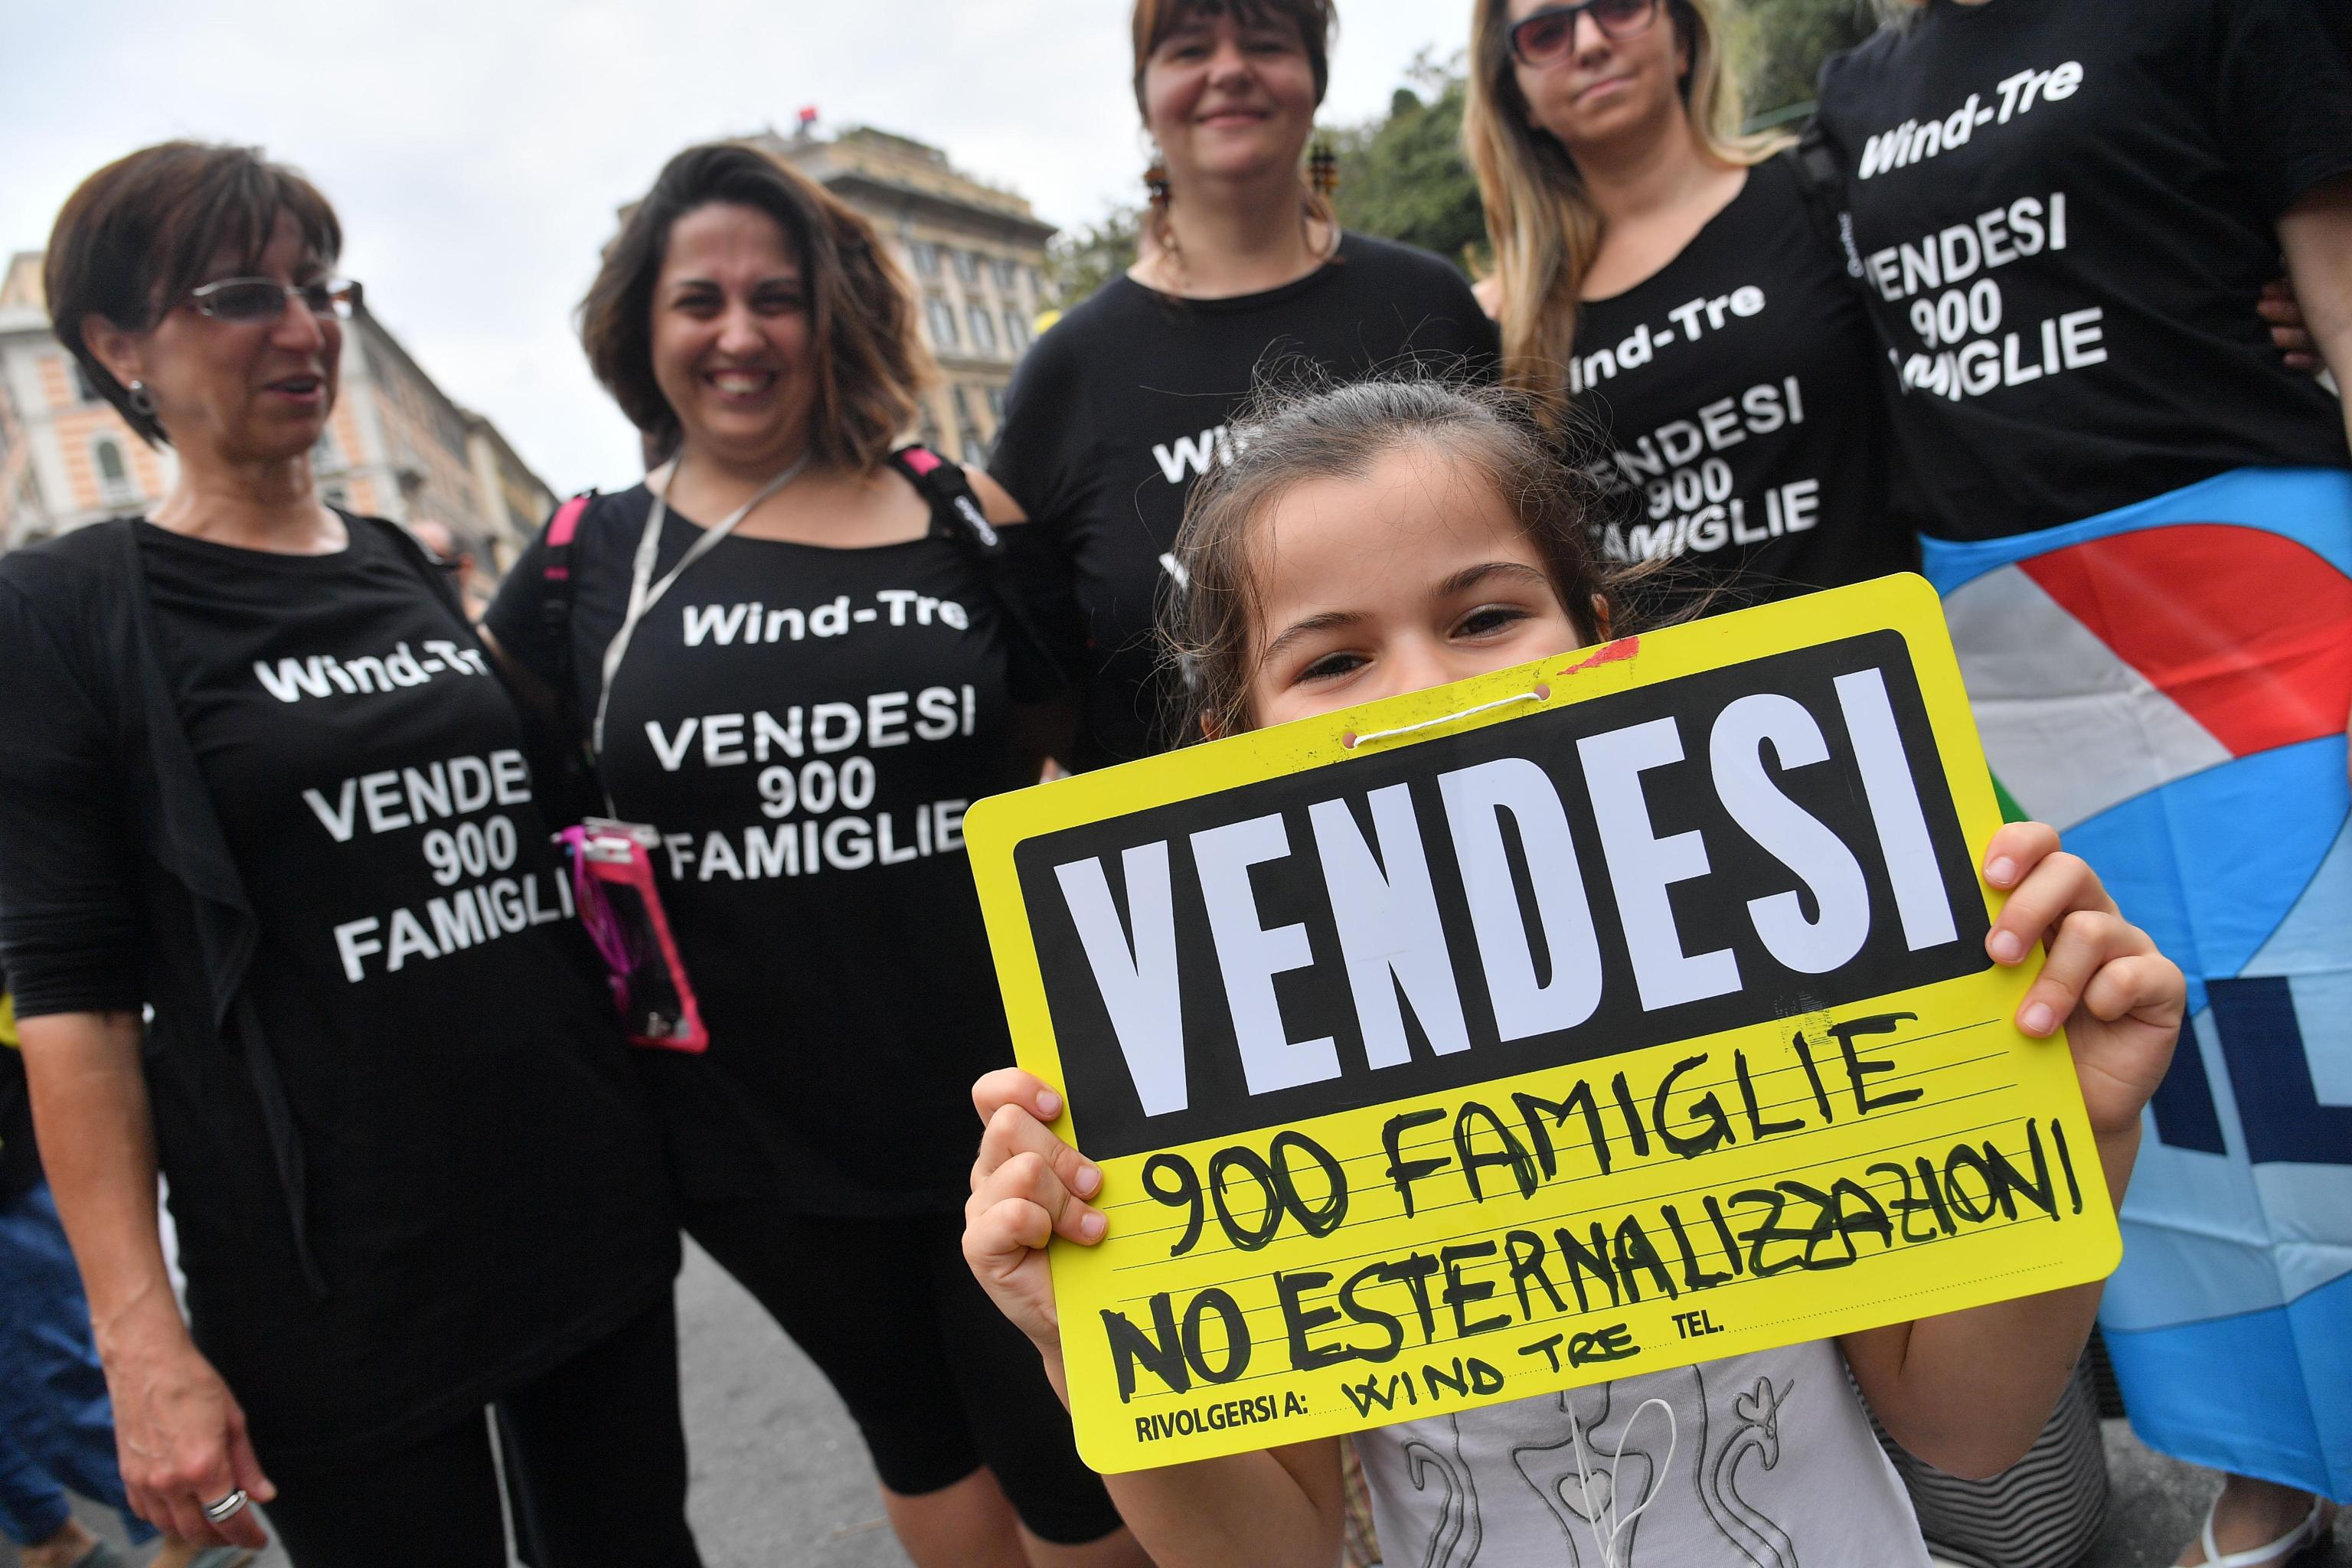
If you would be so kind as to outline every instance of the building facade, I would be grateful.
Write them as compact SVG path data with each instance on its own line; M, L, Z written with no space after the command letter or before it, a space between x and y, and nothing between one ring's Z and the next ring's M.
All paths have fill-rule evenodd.
M943 374L925 402L915 434L928 444L972 464L983 461L1001 423L1005 388L1046 301L1042 270L1054 226L1035 217L1028 200L954 169L942 151L911 139L867 128L850 128L829 139L815 134L812 116L804 116L797 135L765 134L753 140L813 178L875 225L915 289L923 332Z
M406 522L438 520L472 550L480 569L501 574L554 506L553 496L486 418L462 408L441 391L380 321L364 311L346 325L337 405L313 458L323 499L353 510ZM175 468L171 450L150 448L96 392L51 331L42 290L40 253L16 254L0 279L0 548L11 547L110 517L146 510L164 493Z

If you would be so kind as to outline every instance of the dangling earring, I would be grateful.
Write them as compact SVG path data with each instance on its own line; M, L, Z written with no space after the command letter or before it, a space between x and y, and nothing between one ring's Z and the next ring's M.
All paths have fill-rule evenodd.
M1143 176L1151 207L1158 212L1165 212L1171 199L1171 189L1164 156L1155 146L1150 161Z
M1340 184L1338 156L1328 138L1320 138L1317 142L1308 159L1308 180L1310 187L1317 195L1328 200L1335 194Z
M152 416L157 409L152 392L142 380L134 380L128 385L126 400L132 411L143 416Z

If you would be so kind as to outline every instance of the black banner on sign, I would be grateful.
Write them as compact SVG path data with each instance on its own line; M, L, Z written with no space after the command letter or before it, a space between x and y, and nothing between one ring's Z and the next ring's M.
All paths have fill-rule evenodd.
M1846 1005L1982 971L1988 919L1903 636L1883 630L1574 703L1529 717L1025 840L1013 854L1071 1102L1084 1108L1083 1145L1097 1160L1211 1139Z

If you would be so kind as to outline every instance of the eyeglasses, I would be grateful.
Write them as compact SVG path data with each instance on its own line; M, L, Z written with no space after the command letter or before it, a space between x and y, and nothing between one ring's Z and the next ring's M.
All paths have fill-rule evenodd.
M1658 0L1583 0L1580 3L1542 10L1512 26L1508 37L1511 52L1520 63L1532 68L1547 68L1566 59L1573 50L1579 18L1589 12L1602 37L1617 42L1640 35L1654 23L1658 11Z
M238 278L207 283L192 290L187 300L199 313L216 320L239 324L268 324L281 319L290 300L299 299L314 318L349 320L362 305L362 289L357 281L342 279L322 279L292 287L262 278Z

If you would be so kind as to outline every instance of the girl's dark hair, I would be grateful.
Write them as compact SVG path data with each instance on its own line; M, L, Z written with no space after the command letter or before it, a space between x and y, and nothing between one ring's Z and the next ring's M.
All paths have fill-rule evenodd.
M1257 522L1290 487L1306 480L1362 474L1383 455L1404 446L1425 445L1480 471L1517 515L1568 614L1589 636L1633 631L1623 588L1643 572L1601 562L1592 547L1590 525L1594 508L1591 481L1566 461L1525 397L1494 386L1433 377L1404 375L1304 390L1263 384L1229 425L1229 460L1212 468L1193 485L1173 550L1184 589L1165 603L1161 629L1186 692L1181 742L1235 733L1251 728L1246 701L1252 669L1251 631L1263 598L1255 577L1251 540Z
M674 451L681 435L678 420L656 380L651 355L653 300L671 230L681 217L714 203L740 205L764 213L777 223L799 258L811 320L812 371L817 381L808 439L816 461L867 473L878 468L913 416L936 367L917 330L912 291L869 223L818 184L754 144L728 142L690 147L669 161L645 198L629 210L581 308L581 333L593 370L656 452Z
M145 331L205 279L215 258L225 248L237 252L248 270L257 267L282 214L292 216L310 254L328 265L339 258L342 237L337 216L323 195L297 171L266 160L259 149L176 141L137 151L91 174L68 198L54 225L44 263L44 288L56 334L92 385L152 447L169 443L157 418L131 406L129 392L92 353L83 339L94 316L127 331Z

